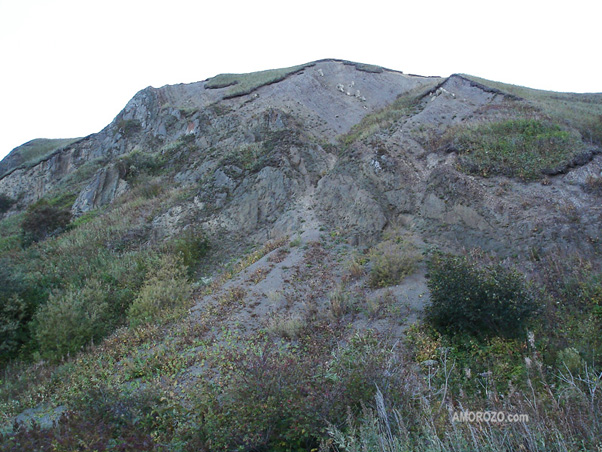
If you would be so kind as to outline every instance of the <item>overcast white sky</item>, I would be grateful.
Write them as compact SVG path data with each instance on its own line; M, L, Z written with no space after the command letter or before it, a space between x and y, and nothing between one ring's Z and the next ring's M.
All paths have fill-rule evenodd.
M112 120L134 94L145 87L199 81L223 72L245 72L290 66L324 58L337 58L375 64L409 73L446 76L457 71L495 80L549 90L581 92L602 92L599 21L602 16L602 2L594 0L553 1L527 0L498 2L455 0L340 1L308 0L297 2L258 0L195 1L189 0L0 0L0 158L17 146L34 138L62 138L82 136L99 131Z

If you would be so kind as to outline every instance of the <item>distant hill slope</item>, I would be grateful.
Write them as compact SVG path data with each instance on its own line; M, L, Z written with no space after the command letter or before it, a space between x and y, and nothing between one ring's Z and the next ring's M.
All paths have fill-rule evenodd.
M30 141L13 149L0 163L0 177L19 167L32 166L49 155L53 152L78 140L80 138L64 139L52 139L39 138Z

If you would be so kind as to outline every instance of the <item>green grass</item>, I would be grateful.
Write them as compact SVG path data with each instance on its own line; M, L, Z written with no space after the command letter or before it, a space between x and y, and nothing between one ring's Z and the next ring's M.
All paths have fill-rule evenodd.
M584 140L598 144L602 144L602 93L563 93L551 91L540 90L492 81L469 75L462 74L463 77L481 84L524 99L557 121L562 121L575 128L582 134Z
M208 80L205 86L210 89L230 88L226 93L225 98L229 98L236 97L248 94L263 86L281 81L287 77L304 69L313 65L311 63L307 64L286 68L269 70L243 74L220 74Z
M547 121L535 119L512 119L499 122L463 126L455 131L454 142L461 154L460 163L464 171L478 174L482 176L501 175L518 178L522 180L534 180L542 177L546 174L554 174L566 167L583 150L584 146L578 135L562 128L558 125Z

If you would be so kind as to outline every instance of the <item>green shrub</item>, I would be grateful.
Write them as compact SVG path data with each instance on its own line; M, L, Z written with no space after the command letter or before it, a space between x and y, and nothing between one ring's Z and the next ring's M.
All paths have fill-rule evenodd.
M435 254L429 262L429 275L428 286L430 290L432 304L427 309L427 320L438 330L448 333L465 332L479 337L492 336L515 336L524 331L537 309L535 301L522 276L517 271L504 268L500 265L481 267L462 256Z
M318 429L319 421L318 407L320 398L315 398L316 387L312 384L309 367L304 365L299 355L284 347L280 348L266 342L240 350L226 350L223 359L232 365L232 370L224 369L229 375L224 375L223 382L210 392L203 392L199 401L199 410L203 412L203 422L200 428L200 436L207 450L219 451L240 450L270 450L275 451L298 450L310 450L315 443L314 435Z
M372 266L369 276L369 285L373 288L378 288L392 286L400 283L406 277L413 273L416 269L418 263L421 259L421 256L413 245L400 239L394 240L387 240L381 243L371 250L370 255Z
M100 339L108 332L109 326L108 318L109 306L106 297L108 288L97 280L91 279L82 290L72 286L61 293L51 294L46 304L37 311L34 317L34 331L41 355L46 358L54 359L77 352L91 341Z
M583 369L585 362L576 349L572 347L567 347L559 352L557 358L556 363L557 367L560 371L564 372L568 371L576 375L580 373Z
M10 297L4 297L0 294L0 362L7 358L14 357L17 352L19 347L24 341L27 335L24 322L27 314L27 307L24 301L18 295L14 294Z
M65 230L71 219L71 214L70 209L65 207L54 205L47 200L43 199L29 206L22 223L22 245L28 246L35 242L42 241L48 237L56 235Z
M146 281L128 311L128 318L131 326L134 327L141 324L159 319L169 309L175 309L184 307L192 292L191 284L186 275L186 270L180 256L164 255L156 269L151 270Z
M23 351L23 347L31 340L31 334L27 325L31 318L36 305L44 298L30 285L26 275L21 272L18 266L8 258L0 258L0 362L14 358Z
M14 203L14 200L8 196L4 194L0 193L0 214L4 213L10 209Z

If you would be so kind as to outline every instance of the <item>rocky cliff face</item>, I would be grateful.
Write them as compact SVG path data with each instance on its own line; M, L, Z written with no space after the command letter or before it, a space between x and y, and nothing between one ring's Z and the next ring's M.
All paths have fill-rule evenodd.
M178 185L192 195L156 216L153 222L157 236L168 236L194 222L215 234L239 235L258 240L277 237L297 231L310 216L345 232L354 244L369 240L388 227L410 228L423 239L447 246L478 246L498 251L524 249L562 243L585 247L596 246L600 222L599 199L588 191L586 182L599 177L602 163L596 145L589 144L585 156L541 179L526 181L502 175L486 177L461 169L461 152L454 147L453 133L465 126L510 119L525 114L535 116L526 100L459 75L443 78L423 77L336 60L327 60L304 65L274 79L269 72L237 76L227 83L216 83L214 79L191 84L145 89L139 92L104 130L59 149L32 167L15 167L0 179L0 192L20 201L12 210L22 209L35 200L67 189L77 197L72 209L75 216L108 204L131 189L128 179L151 160L162 184Z

